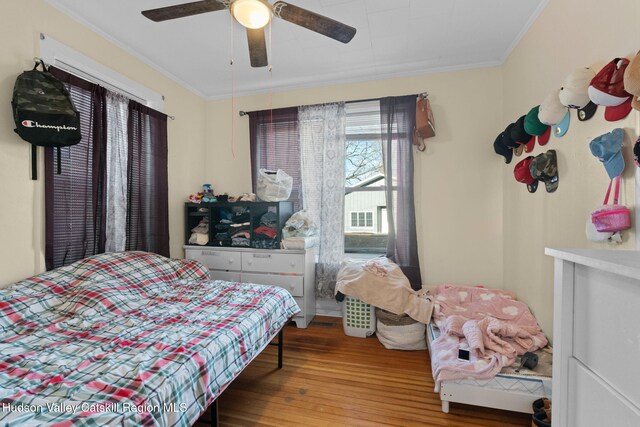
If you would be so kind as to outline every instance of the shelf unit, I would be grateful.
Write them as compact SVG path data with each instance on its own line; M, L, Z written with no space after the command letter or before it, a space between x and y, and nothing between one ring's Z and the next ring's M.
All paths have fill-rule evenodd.
M282 236L282 229L285 223L293 213L293 206L292 202L283 201L285 202L224 202L202 203L185 203L185 236L184 243L187 244L192 233L191 230L198 225L203 218L207 217L209 222L209 229L208 244L199 246L232 247L230 244L222 244L215 238L216 232L215 225L219 223L224 217L223 212L233 212L235 208L245 208L249 211L250 233L250 243L252 248L255 240L254 230L260 225L260 220L263 215L268 212L272 212L277 216L276 237L274 241L274 249L279 249Z

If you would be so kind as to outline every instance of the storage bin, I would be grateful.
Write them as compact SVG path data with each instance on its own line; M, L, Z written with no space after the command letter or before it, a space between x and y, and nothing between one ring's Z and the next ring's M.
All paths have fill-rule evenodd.
M345 296L342 309L343 311L343 325L345 334L349 336L363 338L370 336L375 332L376 326L376 322L375 307L356 298Z

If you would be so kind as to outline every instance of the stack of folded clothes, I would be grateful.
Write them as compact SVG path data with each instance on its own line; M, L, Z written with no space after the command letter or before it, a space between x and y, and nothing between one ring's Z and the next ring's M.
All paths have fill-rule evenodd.
M234 207L231 209L219 209L220 220L215 226L216 233L214 243L219 246L250 246L250 231L249 212L247 207Z
M277 230L278 218L276 214L272 212L267 212L261 216L259 223L253 230L254 238L252 244L253 248L274 249L279 248L279 243L277 239Z
M250 246L250 217L248 208L244 207L233 207L233 215L231 219L232 223L230 225L228 232L231 238L231 246L248 247Z
M232 242L231 236L229 232L230 227L233 222L231 219L233 218L233 214L230 210L220 209L219 214L221 219L215 226L215 230L216 230L214 242L216 245L223 246L230 246Z

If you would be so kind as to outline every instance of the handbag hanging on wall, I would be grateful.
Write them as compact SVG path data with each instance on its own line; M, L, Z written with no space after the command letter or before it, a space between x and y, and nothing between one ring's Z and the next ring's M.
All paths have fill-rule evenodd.
M418 96L416 104L416 122L413 137L413 145L416 145L419 151L424 151L426 147L424 139L435 136L435 127L433 114L428 97L428 94L424 93Z
M620 181L621 177L619 175L610 181L606 194L603 205L596 210L591 215L591 220L598 232L616 232L625 230L630 228L630 212L628 208L622 205L618 204L620 188ZM611 185L614 180L616 184L613 201L613 204L608 204L609 198L611 191Z

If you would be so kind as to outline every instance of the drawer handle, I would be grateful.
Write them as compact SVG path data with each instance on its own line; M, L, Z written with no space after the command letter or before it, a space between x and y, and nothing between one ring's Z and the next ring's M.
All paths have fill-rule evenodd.
M271 258L271 254L253 254L253 257L256 258Z
M203 251L202 250L201 255L214 256L220 256L220 253L212 251Z
M229 259L228 262L230 264L234 263L233 262L233 259Z

